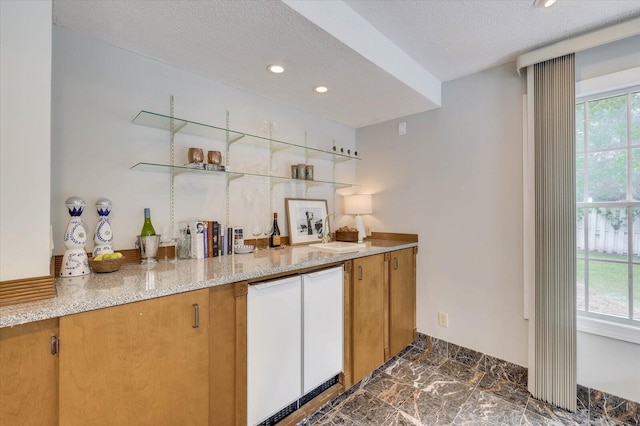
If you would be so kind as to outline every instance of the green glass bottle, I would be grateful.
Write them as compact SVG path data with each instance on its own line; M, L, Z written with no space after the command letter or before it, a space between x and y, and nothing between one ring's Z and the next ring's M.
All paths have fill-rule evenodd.
M156 235L155 229L154 228L151 222L150 215L150 209L148 208L144 208L144 217L145 217L142 229L140 235L143 236L151 236Z

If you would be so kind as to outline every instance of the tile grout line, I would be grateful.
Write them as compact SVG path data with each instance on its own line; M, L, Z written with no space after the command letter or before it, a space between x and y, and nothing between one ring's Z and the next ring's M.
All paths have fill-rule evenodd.
M596 392L602 394L606 404L609 397L622 400L621 404L637 406L640 416L640 403L595 389L578 384L577 386L585 388L587 400L585 406L585 411L576 410L576 413L583 413L587 418L588 423L599 419L606 422L621 422L625 425L640 425L640 422L632 423L625 420L620 420L618 417L610 415L605 407L601 413L595 413L592 398L592 393ZM450 360L460 362L455 359L455 355L450 352L450 345L458 346L458 352L462 349L483 355L484 357L485 374L489 371L488 360L489 355L437 338L420 333L418 333L418 340L422 340L428 337L437 341L436 345L440 347L444 345L445 357ZM515 382L507 375L506 380L517 385L522 386L527 390L528 395L525 407L525 412L529 405L530 401L535 398L531 395L526 384ZM513 366L527 370L527 368L495 357L491 357L507 364L505 367ZM535 411L529 410L535 414L540 414ZM467 368L473 368L463 363ZM435 353L441 353L434 350L432 351Z
M346 396L335 405L331 405L329 412L320 414L325 417L331 413L350 420L356 425L365 426L371 426L361 421L364 419L356 419L347 413L341 411L340 409L351 396L361 390L375 401L393 410L396 415L417 424L423 424L423 415L416 417L401 409L410 398L406 397L400 405L394 399L394 405L380 398L372 389L368 387L373 380L383 374L390 376L393 380L404 385L411 386L421 391L423 390L414 380L407 382L404 374L397 376L387 372L391 365L400 361L412 363L420 358L425 354L431 354L438 357L424 364L428 371L429 377L435 374L441 374L449 377L451 381L463 384L469 383L461 379L464 375L457 377L455 368L449 372L449 368L443 368L446 362L454 363L471 372L482 373L480 379L475 381L470 388L470 392L456 411L451 410L451 414L455 414L450 422L455 425L457 421L462 421L463 409L472 410L468 413L474 417L474 410L472 406L472 394L480 395L484 394L505 404L509 409L514 417L519 415L520 422L513 424L528 425L527 412L532 413L534 425L538 417L545 419L546 424L551 425L558 421L566 424L563 417L557 418L555 407L549 406L549 412L544 411L543 406L529 409L534 399L523 384L510 380L524 377L521 370L509 370L512 363L492 357L495 362L491 362L488 355L444 341L440 339L436 340L436 346L429 351L428 346L424 346L420 336L397 355L393 357L365 378ZM605 421L601 424L633 424L628 422L618 423L617 417L602 416L597 419L591 419L592 403L592 389L582 386L587 397L588 401L584 401L582 415L586 417L586 424L594 424L594 420ZM499 381L503 380L510 384L515 386L513 393L516 397L513 402L505 398L502 393L495 393L489 379L486 390L481 384L485 377L493 378L494 376ZM517 387L526 390L526 398L518 399ZM576 417L571 416L566 419L572 424L584 424ZM475 354L480 354L484 359L474 363ZM510 399L512 394L510 389L506 388ZM462 361L454 359L459 353ZM485 425L484 417L478 420ZM604 405L609 405L605 395ZM491 375L489 371L491 366L494 367ZM326 424L320 420L318 426ZM514 363L513 367L520 367ZM453 353L456 346L458 350ZM541 404L546 404L541 400Z

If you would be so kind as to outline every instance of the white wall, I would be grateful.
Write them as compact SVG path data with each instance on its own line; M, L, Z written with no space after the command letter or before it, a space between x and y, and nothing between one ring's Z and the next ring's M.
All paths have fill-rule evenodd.
M631 68L640 66L640 35L638 35L615 42L576 53L576 80L580 81L612 73Z
M169 209L169 174L130 171L130 167L139 162L169 163L169 132L130 123L141 109L169 115L169 95L175 95L175 116L223 127L228 109L232 129L262 135L264 119L278 123L275 138L304 144L306 131L309 145L331 151L334 139L338 147L355 149L355 130L345 126L132 53L54 25L52 164L52 186L51 207L56 254L64 253L63 236L69 217L64 206L65 199L72 195L82 196L87 204L83 217L92 238L97 218L94 205L97 198L106 197L113 201L112 222L115 250L132 248L142 225L144 207L150 207L156 232L162 233L170 230ZM225 222L225 181L191 175L175 179L176 194L175 213L176 220L210 219ZM269 185L238 180L231 183L231 224L249 227L253 220L270 221ZM264 173L268 169L269 158L266 150L233 145L231 157L232 168ZM186 163L188 146L224 151L224 143L178 133L176 137L176 164ZM276 185L272 199L273 211L278 212L280 229L286 234L286 219L283 197L303 197L300 187ZM328 199L330 211L342 209L337 197L329 187L311 187L306 197ZM304 162L304 157L276 155L274 162L275 175L290 175L290 163ZM355 163L351 161L336 165L336 181L355 182ZM328 161L313 160L317 179L331 180L332 166Z
M514 65L510 64L443 84L443 108L436 110L364 128L357 130L358 149L367 160L358 165L358 181L364 185L361 191L374 193L374 214L364 220L375 229L396 232L419 232L420 248L418 255L418 327L419 331L525 366L527 362L527 329L523 314L522 261L521 254L522 232L521 125L524 79L515 76ZM636 365L640 355L640 345L578 332L578 384L640 402L640 371ZM595 76L637 66L640 44L637 37L577 54L577 75ZM449 313L449 328L437 326L437 311ZM397 123L407 122L407 136L397 136Z
M374 193L373 215L366 217L366 222L376 230L419 233L420 245L418 256L417 323L418 331L525 366L527 362L527 323L523 316L522 214L522 95L525 90L525 79L516 75L514 63L443 84L443 105L441 109L363 128L357 131L358 149L365 161L358 165L358 181L363 184L362 193ZM449 328L437 326L438 311L449 313ZM407 121L407 136L397 136L398 121Z
M640 401L640 373L638 365L640 358L640 345L583 332L577 332L577 380L579 384L638 402Z
M0 281L49 275L50 258L49 237L50 212L49 208L50 188L51 59L51 25L52 1L18 1L2 0L0 4L0 233Z
M617 340L583 332L577 332L577 381L584 386L607 392L634 401L640 402L640 368L638 363L640 359L640 345L624 341ZM640 63L640 35L581 52L576 54L576 81L581 81L633 68L637 68Z

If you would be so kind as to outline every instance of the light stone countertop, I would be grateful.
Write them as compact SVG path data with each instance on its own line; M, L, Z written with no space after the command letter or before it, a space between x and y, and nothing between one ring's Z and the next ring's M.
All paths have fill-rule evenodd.
M256 253L240 254L195 260L178 260L174 262L161 261L149 267L137 264L124 264L118 272L99 274L93 272L89 275L78 277L56 279L56 297L44 300L0 307L0 328L6 327L149 299L246 280L258 281L262 277L299 270L396 250L418 246L418 243L411 243L387 240L366 241L366 249L356 252L340 254L321 251L304 246L287 246L282 249L262 250Z

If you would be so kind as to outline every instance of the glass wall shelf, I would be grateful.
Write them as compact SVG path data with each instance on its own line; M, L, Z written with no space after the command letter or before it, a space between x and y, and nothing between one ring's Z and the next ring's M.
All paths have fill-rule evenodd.
M359 157L304 146L274 139L226 129L210 125L164 115L143 110L138 113L136 117L132 120L132 123L171 131L172 122L173 120L173 131L176 133L180 132L209 138L222 141L226 141L230 144L238 143L271 149L274 152L284 151L288 153L294 153L305 155L309 158L316 158L330 160L336 163L352 160L360 160Z
M182 166L173 166L164 164L140 162L129 168L132 170L146 172L154 172L169 173L173 171L174 176L187 173L191 174L202 175L220 179L227 179L230 181L241 178L255 182L268 183L272 184L288 183L298 185L304 185L308 187L322 185L331 185L336 189L346 188L356 186L352 184L317 180L303 180L277 176L229 171L216 171L193 167L188 165Z
M173 171L175 177L176 176L186 173L192 174L203 175L215 178L232 180L237 179L243 176L243 173L232 172L228 171L220 171L208 170L200 168L195 168L189 165L181 166L154 163L140 162L130 167L131 170L146 172L154 172L169 173Z
M243 173L243 180L248 180L256 182L268 182L273 185L285 183L310 187L315 186L324 186L328 185L334 187L334 189L348 188L356 185L348 183L344 183L320 180L310 180L296 179L285 177L270 175L266 175L251 173Z

